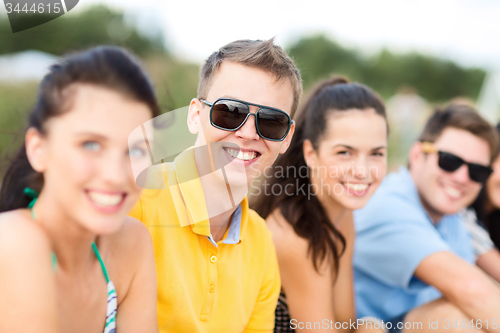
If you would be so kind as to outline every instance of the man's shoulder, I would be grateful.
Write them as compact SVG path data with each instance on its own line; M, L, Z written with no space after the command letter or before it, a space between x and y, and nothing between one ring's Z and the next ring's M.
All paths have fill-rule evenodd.
M263 232L267 234L271 234L268 228L267 227L265 220L254 210L249 208L248 211L248 227L251 231L259 233Z
M247 224L245 232L246 233L245 238L249 238L252 239L252 242L258 242L261 246L265 244L272 244L272 236L270 231L267 226L265 221L257 212L252 209L248 209L248 215Z
M402 175L401 171L397 173L392 173L388 175L379 188L364 207L355 211L354 216L357 230L361 227L379 223L400 223L407 219L427 221L426 215L413 183L408 179L408 175Z

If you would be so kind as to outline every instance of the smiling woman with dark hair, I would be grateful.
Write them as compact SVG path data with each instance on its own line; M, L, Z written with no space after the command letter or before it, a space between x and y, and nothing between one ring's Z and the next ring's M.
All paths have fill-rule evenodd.
M119 332L156 332L156 282L152 244L148 231L141 223L126 215L141 194L132 175L130 160L146 158L146 147L139 145L129 147L128 138L133 129L160 113L152 85L141 67L130 54L117 47L99 47L63 58L61 62L53 66L40 84L37 102L29 116L25 141L19 149L5 175L0 193L0 290L1 332L72 332L113 333L118 328Z
M279 157L271 170L266 171L260 195L256 198L253 207L266 221L272 233L277 252L282 282L282 291L276 312L276 323L275 332L301 332L311 323L322 323L319 328L316 324L314 332L332 332L347 324L356 320L352 271L352 258L355 235L352 210L363 207L379 185L386 172L387 136L388 130L384 103L369 87L338 77L319 83L298 113L295 135L287 152ZM323 325L326 319L332 325ZM359 332L367 327L360 325Z

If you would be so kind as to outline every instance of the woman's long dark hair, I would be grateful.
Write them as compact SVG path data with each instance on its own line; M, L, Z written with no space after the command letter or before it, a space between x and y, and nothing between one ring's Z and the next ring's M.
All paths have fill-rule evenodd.
M497 248L500 249L500 208L496 206L493 212L488 213L486 209L486 205L488 200L487 193L487 189L486 185L483 187L474 203L470 206L475 210L477 218L486 228L488 231L491 239ZM496 127L497 132L500 134L500 123L498 123Z
M105 87L119 92L128 98L141 102L147 105L151 111L153 117L159 116L160 112L153 86L149 78L135 57L122 48L110 46L101 46L65 57L57 64L51 66L49 73L45 76L40 84L36 103L28 118L28 128L33 128L46 135L46 122L53 117L57 117L67 111L67 102L71 97L66 93L69 86L76 83L90 84ZM36 172L31 166L26 155L25 142L21 146L14 155L12 160L5 173L0 190L0 212L26 207L31 199L22 194L25 187L29 187L40 193L43 186L43 174Z
M311 196L301 189L309 189L310 181L309 177L301 177L301 171L308 168L303 155L303 144L305 140L309 140L316 151L319 147L327 128L327 120L332 113L355 109L364 110L372 107L376 113L386 118L385 106L379 96L366 86L356 83L351 83L343 77L334 77L334 78L320 82L314 89L300 109L297 116L295 131L290 146L285 154L280 155L273 166L277 170L289 170L290 167L298 171L298 177L285 177L282 173L274 172L268 177L269 172L266 172L264 187L273 189L274 185L286 190L275 196L260 195L253 199L252 206L263 218L267 218L275 209L279 209L286 221L292 225L297 235L308 240L308 250L312 255L312 259L315 269L319 272L319 266L326 258L331 259L336 272L338 271L339 259L345 249L346 242L343 236L335 227L332 221L328 217L324 208L316 196Z

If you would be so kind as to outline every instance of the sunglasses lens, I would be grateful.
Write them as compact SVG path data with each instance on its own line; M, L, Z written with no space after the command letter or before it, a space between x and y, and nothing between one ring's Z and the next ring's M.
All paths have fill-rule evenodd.
M438 163L439 167L445 171L452 172L458 169L464 162L461 158L452 154L439 151L441 152L438 152L439 156Z
M262 108L258 111L257 122L258 129L263 138L274 140L280 140L284 138L288 131L290 126L290 119L286 113L277 110Z
M477 182L483 183L487 180L490 175L492 171L492 168L481 165L475 164L470 164L468 165L469 169L469 175L471 179Z
M438 164L440 168L448 172L452 172L458 169L461 165L465 163L461 158L450 153L438 151L439 157ZM469 178L475 182L484 183L492 172L492 170L490 167L478 164L471 163L467 163L469 174Z
M237 128L242 124L246 117L249 112L248 106L243 103L235 101L227 100L218 100L212 107L211 116L211 120L214 125L220 128L228 130L233 130Z

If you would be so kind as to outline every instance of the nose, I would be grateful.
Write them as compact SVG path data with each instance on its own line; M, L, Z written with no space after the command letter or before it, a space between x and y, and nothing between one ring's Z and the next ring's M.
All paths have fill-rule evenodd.
M456 171L452 172L452 176L454 180L458 182L465 183L472 180L470 178L469 176L468 167L465 163L463 165L459 167Z
M127 180L128 175L131 171L129 166L130 162L127 156L120 156L122 155L117 153L115 154L111 154L106 158L102 161L100 168L100 178L108 185L116 186L124 184Z
M237 137L243 140L258 140L259 136L257 132L256 123L256 113L249 113L247 116L245 123L235 132L236 137Z
M353 162L352 169L353 173L353 177L361 179L367 178L368 176L368 159L364 156L360 156L355 160Z

